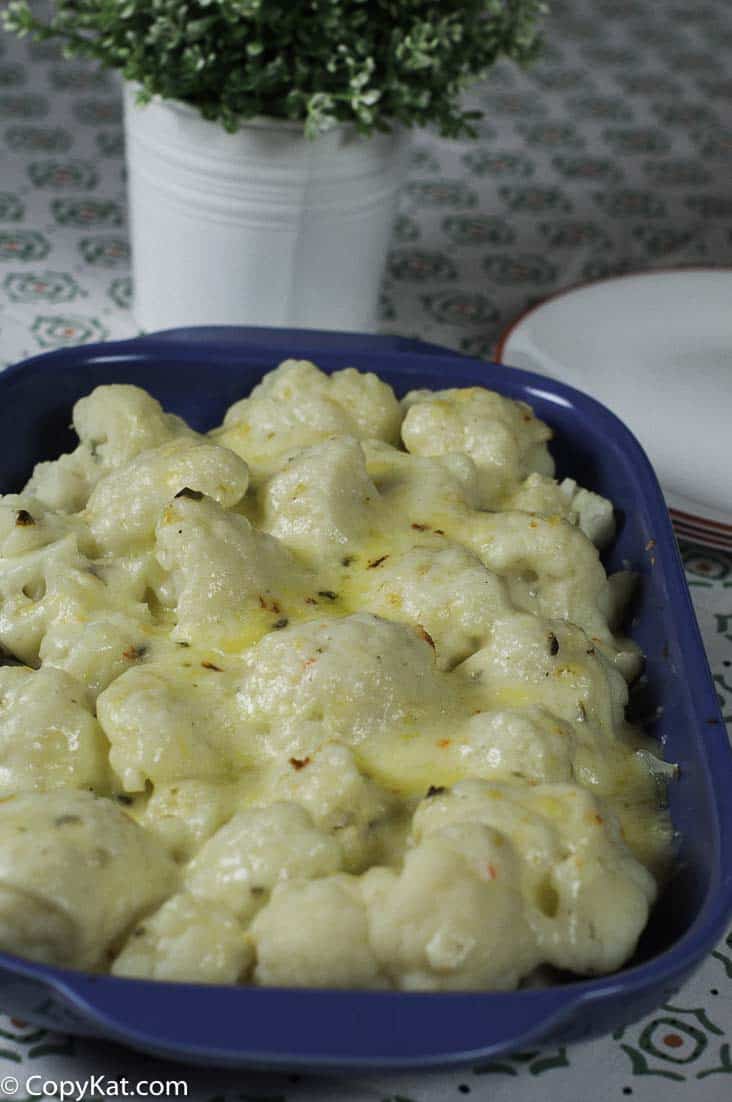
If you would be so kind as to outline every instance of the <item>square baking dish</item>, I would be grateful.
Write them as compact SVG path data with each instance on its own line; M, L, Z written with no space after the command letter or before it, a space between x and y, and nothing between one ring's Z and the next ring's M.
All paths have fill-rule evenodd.
M679 847L675 868L630 964L614 975L510 993L413 993L205 986L121 979L54 968L0 953L0 1001L7 1012L55 1029L106 1038L161 1056L211 1065L320 1072L422 1068L484 1060L513 1049L589 1037L627 1024L667 1000L722 935L732 908L732 757L664 501L648 459L631 433L612 413L588 396L545 377L468 358L434 346L397 338L318 332L218 327L170 331L131 340L57 350L32 358L0 374L0 492L18 491L38 460L52 458L76 445L69 424L73 402L101 383L121 382L139 384L200 431L219 423L228 405L248 393L262 375L288 356L311 359L326 371L351 366L376 372L401 394L410 389L481 385L529 403L555 430L554 450L559 476L570 475L615 502L619 534L603 561L609 571L631 566L642 577L630 631L647 656L642 708L655 718L646 728L661 742L665 759L680 764L680 775L668 794Z

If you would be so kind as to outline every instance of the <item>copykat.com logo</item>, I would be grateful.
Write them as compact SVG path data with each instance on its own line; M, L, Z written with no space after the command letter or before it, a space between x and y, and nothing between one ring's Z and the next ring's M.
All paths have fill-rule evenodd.
M51 1079L39 1074L33 1074L23 1079L8 1074L0 1078L0 1098L44 1098L67 1102L88 1102L92 1099L111 1098L188 1098L188 1083L184 1080L131 1080L125 1077L111 1078L104 1075L94 1075L84 1079Z

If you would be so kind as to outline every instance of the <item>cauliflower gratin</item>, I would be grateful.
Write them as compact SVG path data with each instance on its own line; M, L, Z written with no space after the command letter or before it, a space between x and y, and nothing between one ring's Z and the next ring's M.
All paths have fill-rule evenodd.
M197 434L140 388L102 385L74 405L77 450L37 466L23 491L0 501L0 949L52 964L161 980L422 990L510 989L556 970L595 975L619 968L633 952L666 865L672 830L659 798L652 743L624 717L629 687L642 662L636 645L615 632L630 577L606 575L597 550L613 536L613 506L570 480L556 481L547 443L552 431L527 406L480 388L410 392L401 402L380 378L348 368L327 376L311 363L288 360L273 371L207 435Z

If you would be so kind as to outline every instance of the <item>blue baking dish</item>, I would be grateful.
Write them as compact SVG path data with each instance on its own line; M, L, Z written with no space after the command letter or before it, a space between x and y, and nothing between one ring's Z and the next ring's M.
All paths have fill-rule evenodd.
M630 565L642 576L630 631L647 655L647 678L640 702L653 718L648 730L661 741L666 759L680 763L680 777L670 790L671 810L679 841L675 871L630 964L615 975L511 993L411 993L218 987L129 980L61 970L0 953L0 1005L11 1013L53 1028L114 1040L157 1055L220 1066L317 1071L408 1069L483 1060L509 1050L588 1037L619 1027L653 1009L672 994L722 935L732 908L732 757L661 491L646 456L627 428L598 402L552 379L467 358L433 346L395 338L303 331L219 328L178 330L127 341L58 350L28 360L0 374L0 491L18 490L38 460L51 458L74 446L69 414L74 401L100 383L125 382L143 386L200 431L219 423L228 405L248 392L263 374L287 356L311 358L327 371L348 365L375 371L400 393L412 388L483 385L527 402L557 431L553 447L559 471L610 497L617 507L619 534L605 561L609 571Z

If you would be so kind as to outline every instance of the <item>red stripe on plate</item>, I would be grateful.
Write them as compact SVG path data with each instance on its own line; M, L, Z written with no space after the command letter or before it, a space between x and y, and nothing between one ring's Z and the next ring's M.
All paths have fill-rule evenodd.
M674 529L678 538L685 539L698 544L712 549L732 552L732 540L727 540L691 528L687 528L678 524L674 524Z
M670 508L669 512L674 522L678 521L702 529L713 529L721 535L732 537L732 524L727 524L704 517L700 517L675 508Z

